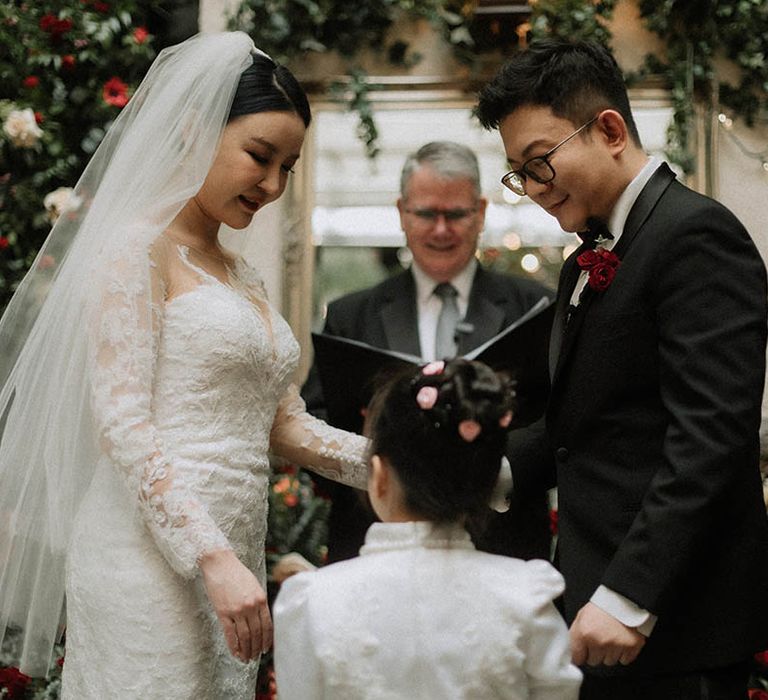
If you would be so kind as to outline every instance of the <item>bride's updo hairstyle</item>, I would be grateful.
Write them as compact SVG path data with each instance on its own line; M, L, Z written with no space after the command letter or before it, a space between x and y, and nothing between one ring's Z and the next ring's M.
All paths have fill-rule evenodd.
M456 359L446 363L434 362L413 373L394 378L375 395L371 405L369 429L372 453L386 459L396 472L404 491L405 504L410 511L433 522L452 522L464 516L475 517L485 512L498 475L512 413L511 409L513 394L511 387L486 365L479 362Z
M309 103L305 93L292 73L284 66L277 64L264 54L258 52L253 54L253 62L241 75L229 114L229 120L248 114L271 111L291 111L296 113L308 128L311 120L311 113Z

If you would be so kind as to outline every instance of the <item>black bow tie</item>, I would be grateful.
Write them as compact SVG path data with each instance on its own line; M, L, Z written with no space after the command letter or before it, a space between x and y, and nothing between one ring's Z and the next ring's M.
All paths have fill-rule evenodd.
M583 242L594 248L598 240L613 239L613 236L604 221L597 218L591 217L587 219L587 229L577 234Z

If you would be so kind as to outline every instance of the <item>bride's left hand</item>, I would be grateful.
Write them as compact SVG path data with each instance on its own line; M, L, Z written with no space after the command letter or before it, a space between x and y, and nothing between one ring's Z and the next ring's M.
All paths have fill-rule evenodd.
M268 607L266 594L253 573L243 565L231 550L220 550L205 554L200 561L200 567L209 599L223 628L225 638L232 654L243 662L256 658L271 647L273 638L273 627Z

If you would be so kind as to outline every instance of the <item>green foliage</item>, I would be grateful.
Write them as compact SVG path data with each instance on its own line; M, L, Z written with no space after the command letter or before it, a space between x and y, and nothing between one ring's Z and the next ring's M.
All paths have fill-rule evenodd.
M665 76L672 87L672 97L675 109L675 118L670 130L670 156L690 172L695 165L690 151L689 134L694 101L707 107L712 106L716 99L744 119L750 127L759 116L768 114L768 3L762 0L641 0L639 6L648 27L662 38L666 45L666 56L662 58L654 56L648 58L646 69ZM735 85L717 80L714 63L716 58L726 58L734 62L739 69L738 81Z
M607 45L611 38L611 34L606 25L612 17L617 0L604 0L600 2L586 2L582 0L540 0L532 7L531 18L531 39L538 39L551 36L566 39L595 41L602 44Z
M153 38L142 26L146 9L159 3L148 0L49 0L35 3L13 0L0 4L0 198L0 310L4 306L32 262L66 196L66 190L49 199L49 211L44 207L45 196L61 187L72 187L110 124L147 69L154 55Z
M327 531L327 519L330 509L330 502L316 494L310 476L305 472L290 466L275 470L271 478L269 496L269 519L266 546L268 571L285 555L295 551L314 565L318 566L324 563L326 553Z
M358 114L358 134L370 158L376 157L378 134L369 93L372 89L366 73L356 62L360 51L371 48L383 52L393 66L412 67L422 58L407 43L397 39L388 41L388 32L396 20L403 15L429 20L455 49L460 59L469 63L473 59L471 48L474 43L471 30L471 16L467 11L468 5L458 0L369 0L354 2L343 0L242 0L228 21L228 28L244 30L251 35L256 45L277 60L289 66L298 59L305 60L313 53L335 52L346 61L347 80L331 82L327 87L330 96Z

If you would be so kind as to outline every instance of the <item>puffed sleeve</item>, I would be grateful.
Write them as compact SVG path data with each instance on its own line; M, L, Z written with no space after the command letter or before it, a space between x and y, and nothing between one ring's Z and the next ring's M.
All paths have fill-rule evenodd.
M317 656L310 615L310 599L311 583L315 574L309 572L292 576L283 583L273 608L275 635L275 648L274 652L276 680L281 700L315 700L323 697L323 685L322 674Z
M277 455L329 478L359 489L366 489L367 483L369 441L364 437L335 428L307 413L304 404L295 385L291 385L278 406L270 437L270 449Z
M562 577L549 563L535 559L526 564L526 573L529 577L533 604L529 621L523 637L525 641L525 670L528 680L530 698L545 700L577 700L582 676L580 669L571 663L570 639L566 625L552 601L563 592L564 586Z
M164 288L160 267L163 263L162 251L155 248L150 255L125 254L114 260L101 281L95 281L103 287L99 301L90 312L90 349L92 408L102 449L121 475L159 549L173 569L186 578L196 575L198 559L206 552L230 548L228 541L185 481L184 475L168 456L152 420L152 396L158 344L162 324Z

